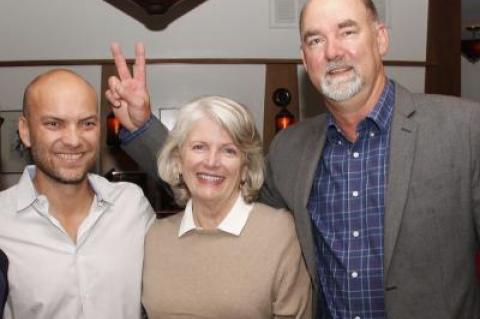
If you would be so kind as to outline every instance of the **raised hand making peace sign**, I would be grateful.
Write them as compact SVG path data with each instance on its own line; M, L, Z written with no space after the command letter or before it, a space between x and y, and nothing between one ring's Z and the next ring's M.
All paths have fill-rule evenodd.
M135 62L133 68L133 77L130 72L123 54L118 43L112 43L111 47L111 51L117 71L118 76L111 76L108 80L108 88L105 93L106 98L111 104L116 117L117 117L125 128L132 132L141 127L151 116L150 100L146 84L145 61L145 51L143 43L137 43L135 49Z

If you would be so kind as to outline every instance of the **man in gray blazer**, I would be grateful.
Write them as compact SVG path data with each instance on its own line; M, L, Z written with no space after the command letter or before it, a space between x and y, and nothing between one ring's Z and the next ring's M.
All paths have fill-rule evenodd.
M267 160L267 177L260 199L273 206L286 208L293 212L302 249L316 291L317 318L434 318L439 319L480 318L480 288L475 276L474 254L479 247L480 221L480 105L451 97L414 94L385 77L382 59L388 48L388 31L379 20L371 0L309 0L303 9L300 22L302 59L312 82L324 97L329 113L300 122L277 135L272 144ZM111 77L106 95L130 132L124 138L124 148L148 170L155 172L155 155L168 132L151 117L148 96L145 86L143 46L138 45L135 72L131 78L118 46L114 45L112 50L120 77Z

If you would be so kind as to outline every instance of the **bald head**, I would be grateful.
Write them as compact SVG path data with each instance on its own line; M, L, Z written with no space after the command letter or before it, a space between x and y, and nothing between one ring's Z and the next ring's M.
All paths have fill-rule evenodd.
M20 116L18 124L19 134L24 145L30 149L33 161L37 168L35 182L38 187L41 183L67 184L76 184L85 183L88 171L94 165L99 148L100 128L96 94L92 86L81 77L72 71L61 69L56 69L37 76L27 87L24 95L23 116Z
M23 114L27 119L32 109L42 96L52 94L62 94L62 91L68 92L66 91L74 90L80 96L86 95L94 99L96 105L96 99L97 99L95 90L92 85L76 73L67 69L54 69L41 74L34 78L27 86L24 92L23 101Z
M369 13L373 21L378 21L378 12L375 5L372 0L359 0L357 1L361 1ZM299 20L300 32L302 32L303 28L303 19L305 11L307 10L310 3L317 1L322 1L320 0L308 0L303 7L301 11Z

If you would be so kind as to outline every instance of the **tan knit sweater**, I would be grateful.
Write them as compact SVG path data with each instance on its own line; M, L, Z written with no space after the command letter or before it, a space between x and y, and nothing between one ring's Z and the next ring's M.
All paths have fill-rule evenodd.
M256 202L240 237L217 230L193 230L178 238L179 225L183 214L178 214L156 222L151 228L147 236L145 253L142 300L148 315L149 319L188 318L256 319L269 318L311 318L311 283L301 253L294 227L292 216L287 212L274 209Z

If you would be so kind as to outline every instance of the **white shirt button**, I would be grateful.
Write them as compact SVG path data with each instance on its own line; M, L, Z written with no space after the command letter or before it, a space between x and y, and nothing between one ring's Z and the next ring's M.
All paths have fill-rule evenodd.
M342 145L342 141L338 141L338 145Z
M354 152L353 155L354 158L358 158L359 157L359 153L358 152Z
M353 278L357 278L358 277L358 273L355 271L354 270L351 274L352 279Z
M357 191L353 191L352 194L355 198L356 197L359 195L359 192Z
M370 132L369 136L370 134L370 137L374 137L375 135L375 133L374 132Z
M354 238L359 237L359 231L353 231L353 237L356 237Z
M361 319L360 316L355 316L354 319Z

